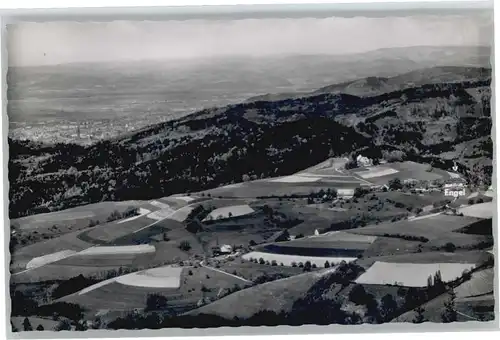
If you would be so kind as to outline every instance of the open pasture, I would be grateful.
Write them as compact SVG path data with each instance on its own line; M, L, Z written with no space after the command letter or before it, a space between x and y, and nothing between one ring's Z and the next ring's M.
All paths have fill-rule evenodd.
M165 207L167 208L162 208L151 213L147 215L147 218L157 221L162 220L171 216L175 211L175 210L170 207Z
M453 244L457 249L474 250L480 250L493 245L493 236L483 235L465 234L457 232L452 232L448 233L442 237L433 239L428 242L423 244L422 250L427 251L432 251L446 249L446 245Z
M197 236L202 243L206 245L207 249L215 246L224 244L233 245L241 245L246 247L252 241L258 244L266 241L269 237L273 236L276 232L274 228L266 230L262 228L252 228L251 225L249 229L223 230L225 231L219 230L214 232L206 231L197 233Z
M162 201L158 200L152 200L148 202L149 204L154 206L158 208L160 210L167 209L171 209L170 205Z
M304 170L304 172L313 173L318 173L337 174L341 175L343 174L340 169L344 168L347 163L349 162L349 158L330 158L322 162ZM299 174L301 173L303 172L299 172Z
M120 267L135 268L147 266L156 256L154 246L146 245L127 247L91 247L81 251L72 253L68 256L49 263L19 271L12 276L14 282L30 282L63 279L68 279L77 276L81 274L85 276L102 275L111 270L118 270Z
M325 190L329 188L334 189L342 189L340 188L354 189L367 184L357 180L337 180L326 178L321 178L316 181L312 181L304 176L306 182L290 182L286 183L280 182L275 182L266 179L243 183L241 186L234 186L227 188L222 187L204 191L205 195L209 194L213 197L219 197L217 196L240 198L281 196L300 195L308 195L314 191Z
M310 288L314 286L322 277L322 273L316 272L310 272L301 274L252 287L239 291L212 303L187 313L188 315L207 314L217 315L231 319L234 317L243 318L248 318L260 311L268 310L277 312L278 313L282 311L288 312L292 311L295 301L306 296Z
M257 250L268 253L276 254L291 255L319 257L351 257L355 258L359 255L362 255L364 251L369 245L369 244L349 242L303 242L295 244L295 240L288 242L281 242L274 244L264 245L258 248Z
M83 232L77 236L83 240L97 245L108 244L130 244L134 244L142 240L142 243L154 235L153 232L157 233L161 233L171 229L184 227L182 224L171 219L159 220L154 220L150 219L145 216L140 216L142 217L129 221L120 223L116 222L111 222L104 225L103 224Z
M139 267L147 264L149 260L153 258L155 254L154 249L152 252L136 253L131 252L129 253L119 253L115 254L111 253L107 254L78 254L55 263L58 265L64 266L87 267L113 267L117 268L122 267Z
M347 232L337 231L328 232L323 234L310 236L302 240L306 240L313 242L317 242L315 241L324 242L334 241L341 242L351 242L371 244L377 239L377 236L351 234ZM301 241L301 240L297 240L296 243Z
M93 265L91 264L87 265L75 265L69 261L65 263L67 264L58 262L52 263L29 270L22 271L11 275L11 283L31 283L56 280L66 280L81 275L88 277L90 276L105 277L108 272L117 270L120 267L113 263L109 266L104 266L104 263L99 262L99 265L95 264L99 261L94 261Z
M297 275L303 273L303 269L298 267L281 266L279 262L277 266L268 265L256 263L242 260L240 257L232 261L226 261L220 265L220 269L227 272L244 278L248 280L253 281L261 277L271 277L275 275L282 275L286 277Z
M370 167L350 170L355 174L372 183L378 185L386 184L393 179L398 178L402 181L406 179L414 179L420 181L447 180L453 177L446 171L440 169L432 168L430 165L417 163L410 161L406 161L404 162L394 162Z
M370 236L351 234L344 232L329 232L329 233L311 236L290 241L280 242L273 244L263 245L261 251L280 254L310 256L328 256L355 257L362 254L378 238L375 236Z
M494 289L494 268L490 268L476 272L471 275L471 279L463 283L454 289L458 300L465 298L478 296L493 293Z
M410 287L423 287L427 286L427 281L429 276L434 276L435 273L439 271L444 282L452 281L461 276L465 270L470 270L475 267L475 263L399 263L381 262L377 261L364 273L356 279L356 283L361 284L392 284Z
M29 261L26 265L26 269L31 269L43 266L44 265L58 261L73 255L77 253L76 251L70 250L64 250L58 252L45 255L38 257L36 257Z
M226 274L202 267L194 268L195 267L174 268L168 267L157 268L118 277L85 289L81 291L63 298L60 300L72 303L77 303L88 310L96 312L106 306L107 309L130 310L137 308L145 308L148 295L157 294L165 296L167 300L168 308L175 310L180 309L184 311L195 308L198 301L204 297L215 300L220 291L226 289L233 289L236 285L243 289L245 282ZM137 277L145 273L150 279Z
M492 218L495 207L493 201L491 202L476 204L461 208L460 210L458 211L466 216L480 218Z
M209 221L221 219L225 219L233 217L237 217L246 215L251 214L255 212L250 206L246 205L233 205L235 206L230 206L214 209L216 210L211 211L203 221Z
M124 201L122 202L101 202L63 210L54 212L38 214L11 220L11 225L13 225L21 230L39 230L53 227L55 225L61 228L74 230L88 227L90 221L105 221L113 212L117 211L121 213L125 212L129 207L139 207L144 202L136 201Z
M171 214L168 218L169 219L179 222L184 222L194 208L194 206L186 206L177 210Z
M139 214L122 220L118 221L118 224L120 224L135 220L136 219L146 215L150 213L151 213L151 211L147 209L143 208L139 208Z
M404 207L419 208L417 207L423 208L427 206L431 206L435 203L441 203L447 197L443 197L443 193L439 192L433 192L417 194L411 193L389 191L387 192L380 192L375 194L379 200L386 201L403 204ZM363 199L366 200L369 195Z
M380 177L389 176L398 173L399 171L395 169L388 167L381 166L378 166L374 167L370 167L366 168L361 171L358 171L354 173L364 179L368 179Z
M180 288L180 283L181 273L183 269L179 267L174 267L164 266L166 267L154 268L139 272L121 276L116 278L115 282L128 286L154 288Z
M422 237L429 240L441 237L446 234L459 229L476 222L480 219L464 216L457 216L442 214L430 214L430 215L417 218L410 220L405 220L389 223L385 223L349 230L350 233L365 235L373 235L393 237Z
M115 221L94 227L94 228L84 231L77 237L90 243L93 243L97 245L109 243L115 240L125 236L138 230L154 223L155 221L150 219L145 216L141 216L141 217L131 220L124 222Z
M145 245L125 246L106 246L92 247L84 250L78 253L79 256L95 256L118 255L126 255L130 254L130 255L151 253L155 253L155 247L151 245Z
M167 232L171 230L164 225L171 225L174 223L159 223L140 230L136 232L133 232L121 237L115 239L107 244L117 246L130 245L145 244L163 240L163 235ZM175 222L173 221L167 221L170 222Z
M430 252L424 252L390 255L385 255L370 257L364 257L355 262L366 269L371 267L375 262L400 263L428 264L439 263L451 263L474 264L478 266L491 259L491 255L483 251L450 252L438 251L434 251Z
M11 255L12 263L11 268L14 272L25 269L28 262L35 258L63 251L73 251L77 252L90 247L94 245L84 241L76 237L82 232L80 231L70 233L66 234L57 238L51 239L33 244L16 250Z
M269 181L277 183L304 183L315 182L320 181L321 177L306 176L300 175L292 175L288 176L271 179L269 179Z
M260 260L260 258L271 263L274 261L279 265L283 264L285 266L293 266L293 264L299 265L299 263L305 264L308 260L311 264L315 264L316 266L321 268L325 266L325 262L329 262L330 265L335 265L341 263L342 261L349 262L355 261L358 258L354 257L338 257L324 256L320 257L316 256L308 256L292 255L275 253L263 252L259 251L255 251L246 254L242 256L243 259L249 261L252 259Z
M417 241L411 241L398 238L386 237L377 237L377 239L366 248L363 253L363 257L367 258L370 257L375 257L385 255L399 255L415 253L418 251L419 246L421 243Z

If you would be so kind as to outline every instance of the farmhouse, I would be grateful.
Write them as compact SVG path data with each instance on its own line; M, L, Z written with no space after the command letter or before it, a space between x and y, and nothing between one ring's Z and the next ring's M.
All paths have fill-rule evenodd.
M228 254L232 253L233 249L232 246L228 245L222 245L220 248L220 253L223 254Z
M363 155L358 155L356 159L358 167L364 167L368 166L373 165L373 164L372 160L367 157L361 156Z
M386 184L382 184L384 185L373 185L369 187L374 190L388 191L390 189L388 185Z
M337 195L339 198L350 199L354 196L354 189L350 189L341 188L337 189Z

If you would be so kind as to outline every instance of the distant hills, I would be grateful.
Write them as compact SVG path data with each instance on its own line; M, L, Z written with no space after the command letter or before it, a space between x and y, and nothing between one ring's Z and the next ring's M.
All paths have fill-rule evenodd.
M429 84L445 82L455 82L479 79L485 79L491 76L491 69L474 67L450 66L438 66L430 68L416 70L392 77L369 77L327 86L311 92L268 94L249 98L247 102L258 101L272 101L318 95L319 94L328 94L343 93L361 97L376 96L381 94Z
M249 102L202 110L185 117L143 128L127 135L86 147L74 145L45 146L10 140L9 178L10 182L10 217L15 217L105 200L147 199L176 193L193 192L241 181L244 175L260 178L291 174L320 162L331 156L348 156L361 150L367 156L381 158L388 154L398 154L400 158L429 163L448 169L456 159L471 183L491 183L492 157L490 102L490 71L484 68L458 67L442 67L385 78L380 77L336 85L320 89L305 97L268 101Z

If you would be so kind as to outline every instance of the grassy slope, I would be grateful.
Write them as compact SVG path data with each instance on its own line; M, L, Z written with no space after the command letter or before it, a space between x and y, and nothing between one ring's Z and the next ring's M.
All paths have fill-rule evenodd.
M295 301L300 298L304 297L309 289L322 278L319 272L311 272L298 275L288 278L266 283L234 293L222 299L188 313L192 315L203 313L219 315L231 319L236 316L242 318L247 318L262 310L270 310L278 312L283 311L290 311Z

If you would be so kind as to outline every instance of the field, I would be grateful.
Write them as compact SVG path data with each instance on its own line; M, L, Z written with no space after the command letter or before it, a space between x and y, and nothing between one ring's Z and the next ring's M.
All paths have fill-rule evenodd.
M138 207L147 202L135 201L126 201L122 202L104 202L77 207L55 212L39 214L15 219L11 220L11 224L14 229L18 229L24 231L39 231L53 227L54 225L67 230L76 230L87 227L90 221L94 220L105 221L115 211L122 213L130 207Z
M490 268L473 273L471 279L458 286L455 290L456 295L458 300L465 298L472 297L489 294L494 291L494 269Z
M428 263L424 264L412 263L397 263L379 262L377 261L364 273L360 277L356 279L356 283L363 284L396 284L400 286L415 287L426 287L428 277L433 275L439 271L444 282L452 281L461 276L465 270L470 270L474 268L476 264L458 263Z
M431 167L425 164L420 164L413 162L396 162L373 166L359 168L348 170L344 169L346 160L332 159L321 163L316 166L293 175L271 180L286 183L305 183L309 182L327 184L333 186L338 185L339 189L349 185L353 188L359 186L387 184L391 180L395 178L406 179L413 179L417 180L430 181L438 179L448 179L456 176L439 169L433 169L429 171Z
M65 258L73 255L77 253L77 252L70 250L64 250L58 252L38 257L36 257L29 261L26 265L26 269L31 269L45 265L54 262L56 262Z
M226 274L203 267L193 268L176 268L176 269L145 271L156 278L147 280L137 278L142 273L130 274L109 280L104 283L99 283L95 289L89 289L64 297L61 301L76 303L87 309L89 313L94 315L99 311L104 309L115 310L128 310L145 308L148 295L153 294L159 294L165 296L168 302L167 308L177 312L183 312L197 307L198 302L205 298L216 300L224 290L233 289L237 286L241 288L245 287L245 282ZM181 282L179 287L173 287L177 282ZM162 284L162 276L166 283ZM139 287L138 283L145 283ZM148 283L152 286L146 287Z
M495 208L493 200L492 202L491 202L476 204L470 206L464 207L459 210L460 213L464 214L464 216L467 216L481 218L492 218Z
M287 278L266 283L237 292L203 307L197 309L188 313L190 315L194 315L204 313L222 316L231 319L235 317L242 318L247 318L260 311L266 310L278 312L283 311L291 311L296 300L300 298L305 297L310 288L322 278L325 272L314 272L301 274Z
M430 215L417 218L410 220L404 220L392 223L387 223L350 230L350 233L365 235L389 236L394 237L401 235L411 237L424 238L429 240L441 237L449 233L476 222L480 221L480 219L472 217L447 215L445 214L430 214Z
M159 267L140 272L122 276L117 278L114 282L129 286L153 288L180 288L180 283L181 273L183 269L178 267Z
M370 168L363 171L359 171L355 173L364 179L369 179L379 177L389 176L394 174L399 173L399 171L395 169L388 167L373 167L375 168Z
M398 178L402 181L406 179L410 179L422 181L445 180L456 177L455 174L452 175L446 171L434 168L431 171L431 166L427 164L421 164L409 161L403 162L393 162L381 165L366 167L367 168L354 169L350 172L360 177L374 185L381 185L386 184L393 179Z
M13 252L11 255L12 262L11 267L11 271L17 272L26 269L26 265L33 259L38 257L63 251L73 251L78 252L94 245L79 239L78 236L82 231L71 232L57 238L48 240L30 245L19 249Z
M231 261L225 261L220 265L220 269L227 272L244 278L251 281L254 281L262 277L284 276L284 277L296 275L301 274L304 269L297 267L280 266L278 262L278 266L273 266L269 265L250 262L242 259L236 259Z
M356 186L378 184L396 178L436 179L452 175L409 162L384 164L366 169L343 170L333 160L290 176L245 182L202 192L195 196L179 195L159 198L137 204L139 215L118 219L64 234L58 238L23 247L13 252L11 267L18 272L11 277L11 284L21 291L32 291L30 284L43 286L82 275L103 281L57 300L79 304L84 308L88 320L102 314L106 320L134 310L145 312L148 296L158 294L167 298L166 310L175 314L190 314L208 313L231 318L247 318L260 311L293 312L302 303L314 304L341 301L343 310L357 313L363 318L367 317L368 309L349 301L348 294L358 284L379 301L389 293L400 308L404 297L397 295L409 287L426 289L428 277L439 271L444 281L453 280L469 270L491 259L491 254L478 250L490 247L491 235L477 231L492 221L484 218L486 209L475 205L466 208L480 213L466 213L462 216L436 212L434 205L445 204L442 193L413 194L395 191L366 193L354 198L334 198L327 195L311 195L312 191L331 188L353 191ZM476 295L487 296L492 290L492 270L472 274L472 279L456 288L460 310L469 313L474 308L489 304L488 299L478 300ZM341 284L333 273L342 262L350 263L348 271L356 270L356 264L365 269L364 273ZM232 245L236 251L230 256L213 255L213 246ZM186 220L188 216L198 205L202 205L201 213ZM276 242L276 235L286 232L292 237ZM300 192L309 197L278 197ZM304 272L304 264L311 262L311 272ZM256 198L262 193L269 198ZM449 250L449 242L457 248ZM76 217L90 218L82 213Z
M345 188L353 190L355 188L361 186L361 182L357 180L351 181L337 180L326 178L322 178L313 181L309 176L304 182L286 183L280 182L276 182L272 180L259 180L233 185L212 189L202 192L206 195L210 194L213 197L232 197L236 198L274 197L294 195L309 195L313 191L318 191L322 189L340 189Z
M155 253L155 247L151 245L138 245L136 246L112 246L106 247L108 246L93 247L86 249L78 253L79 256L96 256L103 255L101 256L112 255L130 255L151 253Z
M254 211L250 206L246 205L238 205L236 206L229 206L215 209L208 214L204 221L208 221L220 219L224 219L232 217L237 217L247 215L253 213Z

